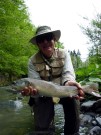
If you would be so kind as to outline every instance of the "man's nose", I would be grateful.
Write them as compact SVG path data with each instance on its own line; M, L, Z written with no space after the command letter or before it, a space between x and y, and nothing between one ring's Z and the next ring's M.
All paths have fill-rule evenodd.
M45 38L43 41L44 44L47 44L48 42L47 38L46 40Z

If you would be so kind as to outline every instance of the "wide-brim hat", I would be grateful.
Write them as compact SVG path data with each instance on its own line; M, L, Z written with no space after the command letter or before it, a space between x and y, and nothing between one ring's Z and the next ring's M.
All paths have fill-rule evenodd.
M58 41L61 35L61 31L59 30L50 30L52 29L48 26L41 26L37 28L35 36L33 38L32 37L30 41L31 43L36 45L37 43L36 41L36 37L40 36L44 34L51 33L53 33L55 40Z

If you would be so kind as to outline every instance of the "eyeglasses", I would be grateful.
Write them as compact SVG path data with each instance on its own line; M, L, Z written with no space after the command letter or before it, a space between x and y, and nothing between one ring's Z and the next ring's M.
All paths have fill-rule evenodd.
M37 37L36 36L36 41L37 43L41 43L45 41L43 40L47 40L48 42L52 40L53 38L54 40L54 37L52 33L47 33L49 34L44 34Z

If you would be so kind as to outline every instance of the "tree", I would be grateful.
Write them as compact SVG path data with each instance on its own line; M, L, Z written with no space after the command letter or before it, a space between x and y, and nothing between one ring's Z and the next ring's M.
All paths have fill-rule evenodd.
M22 74L27 74L27 66L28 58L36 51L34 47L30 45L29 40L34 34L35 30L36 30L35 26L32 25L29 19L29 17L26 6L24 3L24 0L2 0L4 1L0 1L0 72L5 75L6 74L8 74L11 79L13 75L14 75L18 76Z
M90 59L94 59L98 64L101 63L101 14L97 14L95 19L91 20L90 25L85 28L86 27L81 26L82 29L84 34L88 36L87 37L89 38L89 43L93 45L92 46L89 50L89 57Z
M87 60L85 62L84 66L77 71L76 74L78 74L79 78L86 79L87 79L88 82L89 78L101 78L101 14L97 14L95 19L93 19L88 23L90 24L86 27L82 26L80 26L84 34L88 37L89 41L88 43L93 45L92 46L89 50L89 56ZM87 21L89 21L88 19L87 19L86 17Z
M75 69L75 71L80 67L82 66L82 61L80 57L80 55L81 55L79 50L76 52L74 49L73 51L69 51L69 52L71 56L72 61L74 69Z

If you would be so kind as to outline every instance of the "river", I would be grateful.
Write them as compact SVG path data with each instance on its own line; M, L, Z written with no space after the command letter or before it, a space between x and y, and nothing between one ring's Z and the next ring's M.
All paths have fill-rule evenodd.
M28 97L24 97L23 99L18 99L22 97L21 96L20 94L13 94L4 89L0 88L0 135L28 135L33 132L34 123L33 120L33 116L31 114L31 110L27 103L28 101ZM62 106L60 105L55 105L55 119L56 135L64 134L63 133L63 123L64 125L63 117L63 113Z

